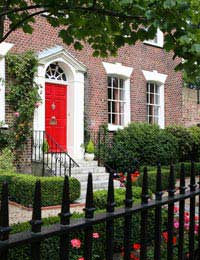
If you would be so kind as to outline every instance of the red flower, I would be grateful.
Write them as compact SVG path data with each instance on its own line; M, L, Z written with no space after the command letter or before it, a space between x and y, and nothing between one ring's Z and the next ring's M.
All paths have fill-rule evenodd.
M100 237L99 234L100 233L95 232L97 233L93 233L93 238L98 239Z
M81 241L80 240L75 238L76 239L72 239L71 242L72 247L76 248L80 248L81 246Z
M138 243L134 243L136 244L132 244L134 245L132 246L134 250L139 250L141 247L142 246Z
M84 257L80 257L80 258L77 259L79 260L84 260Z
M162 233L162 235L166 243L168 242L168 232L166 231ZM177 241L176 237L173 237L173 244L174 246L177 242Z

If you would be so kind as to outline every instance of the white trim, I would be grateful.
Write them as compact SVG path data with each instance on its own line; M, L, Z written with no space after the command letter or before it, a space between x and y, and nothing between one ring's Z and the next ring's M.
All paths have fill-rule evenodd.
M155 43L154 39L147 40L146 39L143 43L157 47L159 47L163 48L164 42L164 35L162 31L158 28L157 31L156 36L157 40Z
M142 70L144 76L147 82L154 82L158 83L159 87L160 95L160 110L159 121L158 123L161 128L164 128L165 126L165 106L164 89L164 85L168 75L159 73L155 70L151 71Z
M7 53L13 46L13 44L4 42L2 43L0 43L0 121L1 121L5 122L5 57Z
M130 78L131 74L132 74L133 68L131 67L124 66L120 63L111 63L103 62L103 65L105 69L107 74L110 75L116 75L127 78Z
M121 129L129 124L131 120L130 100L130 78L133 71L133 68L131 67L124 66L120 63L111 63L103 62L103 65L107 74L107 76L118 76L124 79L124 84L125 92L124 99L125 103L124 108L124 126L120 126L116 125L108 124L108 130L111 131L115 131L120 128Z
M67 85L67 143L68 153L75 159L83 159L84 154L81 146L84 142L84 74L87 70L86 66L80 62L69 53L61 46L56 46L56 47L43 51L38 54L39 62L38 70L35 79L37 83L41 85L40 93L42 100L42 105L38 107L35 111L34 122L34 130L45 130L45 82L52 82L58 84L62 84ZM67 82L51 80L45 78L45 73L47 68L49 64L57 62L65 72L67 78Z

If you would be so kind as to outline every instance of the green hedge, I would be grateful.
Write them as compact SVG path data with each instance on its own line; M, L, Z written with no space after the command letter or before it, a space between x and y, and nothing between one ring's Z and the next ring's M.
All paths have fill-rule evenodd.
M177 162L177 150L178 148L176 138L170 133L165 132L156 125L152 125L143 123L131 123L130 125L121 130L116 131L113 137L113 144L111 148L107 147L106 163L116 170L125 172L130 169L134 170L135 162L138 161L140 165L156 165L158 161L163 165L167 165L172 162Z
M48 260L50 259L59 260L59 236L54 236L54 237L46 239L41 244L42 253L41 258L43 260ZM97 232L100 234L100 238L94 241L93 246L94 244L93 254L100 257L94 259L105 259L105 247L106 227L105 223L94 225L93 232ZM124 229L124 218L118 218L114 220L114 250L118 253L123 245ZM9 260L30 260L30 245L10 250L9 253ZM140 236L140 213L135 213L132 218L132 243L139 242ZM106 197L106 191L98 191L94 193L95 203L95 207L98 209L103 208L103 204L105 207ZM151 241L154 235L154 225L153 227L154 211L149 209L148 226L148 240ZM125 188L115 190L115 199L117 206L122 206L125 198ZM12 234L30 229L29 223L23 223L12 226ZM43 219L44 226L48 226L59 222L59 217L52 217ZM141 195L141 187L133 187L133 201L138 202ZM83 231L74 232L70 235L70 239L75 238L79 238L83 244L84 235ZM78 260L78 255L72 255L72 249L70 255L70 260ZM76 219L85 216L82 214L73 214L72 218ZM83 256L83 245L79 251L79 256ZM102 210L97 210L96 213L104 212ZM165 222L166 218L163 218L163 223ZM104 202L101 202L101 197Z
M148 173L148 177L149 189L153 192L155 192L156 188L156 179L157 171L155 166L152 166L148 167L147 165ZM164 190L168 190L169 176L170 167L168 166L163 166L162 169L162 189ZM174 170L176 181L180 178L180 173L181 163L178 163L174 165ZM185 164L184 162L185 170L185 175L186 177L190 177L191 171L191 163L187 162ZM143 174L141 170L141 173L137 181L137 182L134 183L135 186L142 186L142 182ZM197 176L200 172L200 163L195 163L195 170Z
M25 206L29 206L33 204L35 184L37 180L41 181L42 202L42 206L56 205L61 204L64 178L60 177L37 177L30 175L26 174L6 173L0 171L0 190L3 182L7 181L9 185L9 193L10 199ZM70 201L72 202L80 197L80 183L76 178L71 177L69 178L70 194Z

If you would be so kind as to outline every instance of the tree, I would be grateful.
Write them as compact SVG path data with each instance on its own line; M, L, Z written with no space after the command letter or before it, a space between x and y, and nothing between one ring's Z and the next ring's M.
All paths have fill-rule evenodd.
M26 33L32 33L32 25L38 15L44 14L47 20L52 26L60 28L59 35L67 45L73 44L76 49L81 50L85 42L89 43L94 50L93 54L96 56L102 56L115 55L120 47L126 44L134 45L138 40L153 39L158 27L164 33L165 37L164 49L167 51L173 51L175 57L183 58L176 69L183 70L187 73L187 77L191 79L199 75L200 67L200 9L199 0L102 0L8 0L1 0L0 7L0 42L6 40L13 30L20 28Z

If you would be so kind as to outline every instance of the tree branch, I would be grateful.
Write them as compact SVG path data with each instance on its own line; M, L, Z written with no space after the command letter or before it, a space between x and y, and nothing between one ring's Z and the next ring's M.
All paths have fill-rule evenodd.
M24 22L32 17L36 16L42 13L44 13L48 11L48 9L44 10L46 9L42 10L41 10L37 12L31 14L26 17L19 22L14 25L1 39L0 37L0 43L4 41L6 39L7 39L10 34L15 30L20 27L20 24L21 26Z

